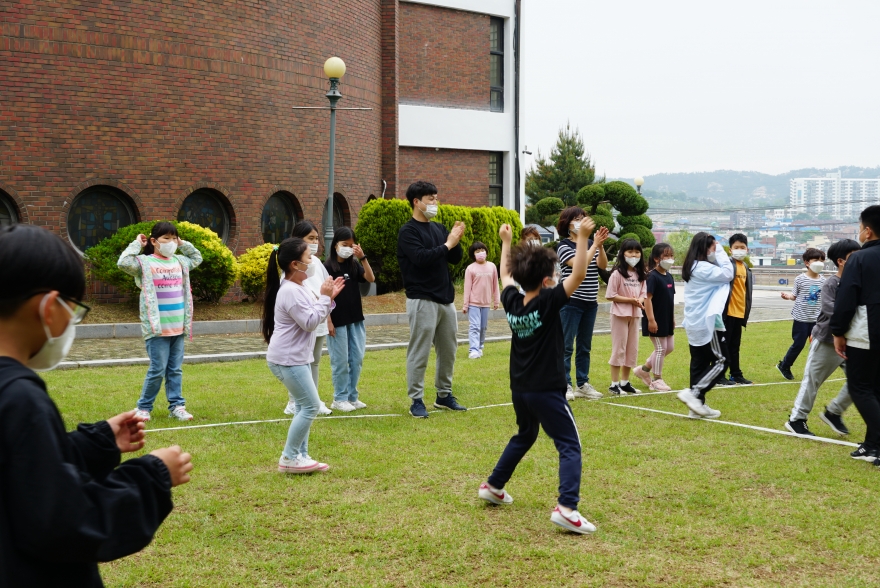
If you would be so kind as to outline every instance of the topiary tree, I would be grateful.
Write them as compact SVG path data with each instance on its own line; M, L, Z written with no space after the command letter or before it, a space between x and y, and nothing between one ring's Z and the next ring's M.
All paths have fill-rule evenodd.
M577 195L577 201L579 205L591 214L596 214L601 202L606 200L605 190L603 184L593 184L582 187Z
M171 221L177 228L180 238L193 244L200 252L203 258L202 264L190 272L191 286L195 299L213 302L218 302L234 283L237 276L237 265L233 255L214 231L189 222ZM132 277L118 269L116 264L120 255L131 242L141 233L149 236L156 221L147 221L121 228L114 235L103 240L96 245L86 250L85 257L95 278L112 285L120 291L134 295L140 292Z
M249 300L254 301L261 299L266 287L266 276L269 259L275 245L268 243L249 249L237 258L237 263L241 289L247 296Z
M656 240L651 230L644 226L640 225L632 225L625 227L626 235L635 235L642 246L645 250L652 248L656 241Z
M649 203L631 186L627 183L622 181L613 181L605 184L604 187L606 198L619 213L629 216L635 216L644 214L649 209Z
M628 216L620 213L617 217L617 221L621 227L626 227L634 225L638 225L646 227L649 229L653 229L653 222L647 215L643 214L635 216Z

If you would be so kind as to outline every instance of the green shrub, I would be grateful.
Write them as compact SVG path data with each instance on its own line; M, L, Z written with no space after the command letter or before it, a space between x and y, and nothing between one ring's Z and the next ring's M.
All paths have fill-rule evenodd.
M615 221L611 215L598 214L598 213L591 216L596 225L594 231L598 231L599 227L605 227L610 231L608 232L613 232L615 225Z
M643 214L635 216L628 216L623 214L619 214L616 219L620 226L625 227L636 225L647 227L649 229L653 229L653 222L647 215Z
M549 197L538 201L534 206L534 207L542 217L546 217L560 213L565 208L565 204L561 198Z
M629 216L635 216L643 214L648 210L649 204L634 188L627 183L622 181L613 181L604 185L606 197L614 208L620 213Z
M637 241L641 244L641 240L637 234L633 232L625 232L621 231L621 235L618 240L618 251L619 249L620 243L627 239L633 239Z
M630 225L623 227L621 232L626 234L620 238L622 239L628 235L635 235L637 239L644 249L650 249L655 244L656 240L650 229L641 225Z
M216 302L222 298L233 284L237 276L237 268L234 256L213 231L192 223L171 221L177 228L180 238L193 244L200 252L203 258L202 264L190 272L191 284L194 297L200 300ZM147 221L121 228L112 236L105 239L85 252L85 257L95 278L111 285L123 292L130 294L138 294L139 290L134 281L133 277L121 271L116 265L119 257L128 245L140 234L149 235L156 221Z
M609 237L604 243L604 248L610 264L617 254L618 250L619 240L612 237Z
M577 203L589 213L594 214L597 212L597 208L606 197L603 184L590 184L580 189L577 195Z
M237 258L237 265L241 289L247 296L249 300L254 301L261 299L266 287L266 276L269 259L275 245L267 243L247 250Z
M451 231L456 221L461 221L465 223L465 230L460 241L463 252L462 258L458 263L451 265L450 269L453 280L463 278L466 267L471 263L467 250L474 241L474 226L471 213L472 208L464 206L452 205L440 205L438 213L436 217L436 221L444 225L448 231Z

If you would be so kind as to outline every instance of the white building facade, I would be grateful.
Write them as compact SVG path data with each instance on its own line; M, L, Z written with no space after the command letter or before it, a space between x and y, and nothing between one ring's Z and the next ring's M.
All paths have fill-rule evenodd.
M798 178L790 180L790 206L794 214L806 212L812 214L827 212L836 220L856 220L860 212L868 206L880 204L880 178L866 179L851 179L841 178L840 172L827 173L824 178Z

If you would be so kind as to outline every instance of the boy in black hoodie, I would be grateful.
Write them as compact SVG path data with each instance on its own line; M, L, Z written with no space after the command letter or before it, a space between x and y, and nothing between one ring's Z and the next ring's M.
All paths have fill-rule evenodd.
M144 445L144 425L131 411L95 424L80 425L75 432L66 433L60 413L48 395L44 381L33 370L51 370L63 360L75 337L75 327L90 309L80 302L86 287L81 257L57 236L44 229L26 225L0 227L0 266L5 274L0 290L0 587L81 587L103 586L97 564L132 554L145 547L172 508L171 487L189 481L190 457L177 447L158 449L150 455L120 463L121 453L139 451Z

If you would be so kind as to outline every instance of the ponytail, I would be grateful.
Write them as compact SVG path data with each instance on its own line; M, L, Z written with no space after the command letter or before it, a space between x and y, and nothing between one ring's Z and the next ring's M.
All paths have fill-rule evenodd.
M274 331L275 321L274 311L276 299L281 286L281 280L288 276L291 262L301 260L304 253L308 250L308 245L300 238L293 237L285 239L270 255L266 275L266 282L261 319L261 332L267 345Z

